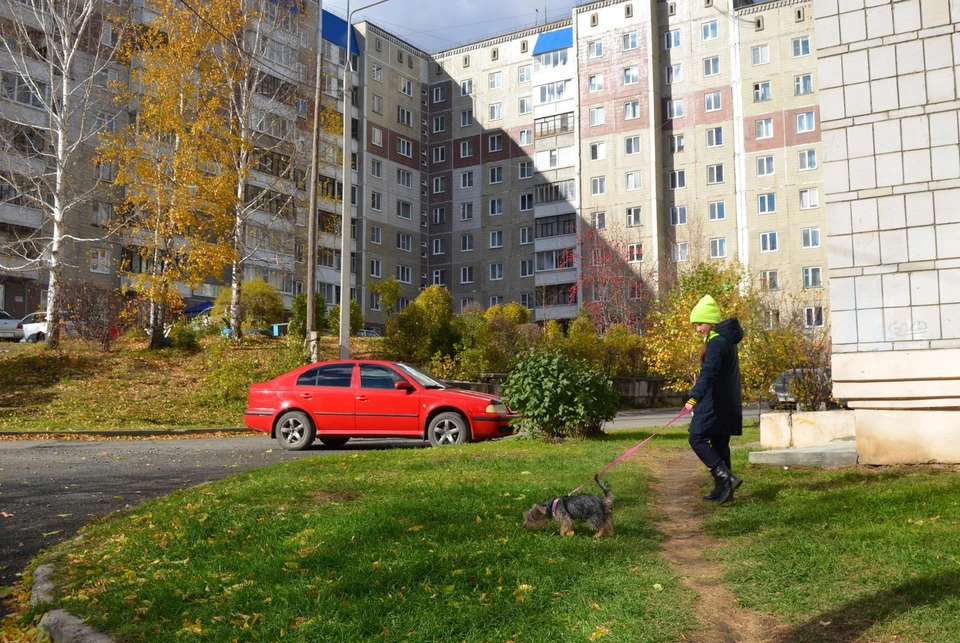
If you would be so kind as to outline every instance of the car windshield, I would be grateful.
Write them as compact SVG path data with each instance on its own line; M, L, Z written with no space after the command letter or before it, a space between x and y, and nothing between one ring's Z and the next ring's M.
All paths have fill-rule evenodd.
M411 377L421 385L429 389L442 389L447 387L442 383L429 374L425 372L407 364L400 363L396 366Z
M0 319L7 320L13 319L11 315L10 315L4 311L0 310Z

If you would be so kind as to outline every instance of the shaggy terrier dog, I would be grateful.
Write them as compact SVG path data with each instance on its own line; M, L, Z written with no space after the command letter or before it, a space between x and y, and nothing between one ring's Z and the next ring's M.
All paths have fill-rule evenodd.
M524 528L531 531L536 531L545 525L549 520L554 519L560 523L560 534L565 536L574 534L572 527L575 521L586 522L595 532L595 537L614 535L611 519L611 508L614 497L608 486L597 475L593 478L604 492L604 497L586 494L555 498L533 505L524 515Z

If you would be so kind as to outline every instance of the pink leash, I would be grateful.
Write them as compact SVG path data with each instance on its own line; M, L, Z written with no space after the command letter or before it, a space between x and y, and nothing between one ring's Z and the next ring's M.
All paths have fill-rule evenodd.
M683 416L688 413L685 406L672 420L658 430L636 445L628 450L596 474L599 475L615 466L624 460L658 434L658 433L671 425ZM591 479L571 491L568 495L574 494L588 484L592 479ZM556 500L554 503L555 510Z

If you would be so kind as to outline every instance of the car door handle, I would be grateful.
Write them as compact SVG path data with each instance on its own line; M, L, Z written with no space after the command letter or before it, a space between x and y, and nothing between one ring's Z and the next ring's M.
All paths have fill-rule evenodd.
M367 396L363 395L358 395L356 398L357 401L366 401L368 400Z
M312 394L308 393L300 393L300 397L301 397L305 399L312 399Z

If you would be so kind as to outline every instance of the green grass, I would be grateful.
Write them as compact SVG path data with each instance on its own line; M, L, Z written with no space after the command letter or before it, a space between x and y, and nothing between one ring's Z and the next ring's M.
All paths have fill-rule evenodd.
M521 513L534 502L569 491L643 436L624 431L604 440L551 444L514 440L432 450L397 450L308 459L256 471L151 502L126 515L86 528L84 541L70 547L61 571L64 593L59 604L121 640L185 641L278 640L311 641L411 640L433 641L582 640L589 637L631 642L676 640L692 625L688 616L693 598L658 555L660 535L654 530L648 473L635 462L625 462L606 476L616 492L615 538L594 540L582 529L575 537L561 538L555 525L535 534L521 529Z
M947 468L912 467L862 468L847 471L785 470L778 468L750 468L740 500L727 510L709 514L706 532L725 543L720 555L728 567L727 580L743 604L782 617L798 626L793 641L857 640L960 641L960 476Z

